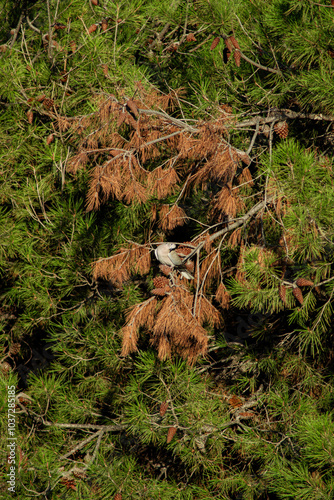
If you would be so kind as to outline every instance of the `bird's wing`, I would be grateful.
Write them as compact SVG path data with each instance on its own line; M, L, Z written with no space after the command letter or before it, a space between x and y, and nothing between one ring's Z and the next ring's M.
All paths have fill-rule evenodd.
M173 251L170 251L168 255L171 261L174 266L180 266L182 263L182 261L178 254L177 255L176 251L172 250Z

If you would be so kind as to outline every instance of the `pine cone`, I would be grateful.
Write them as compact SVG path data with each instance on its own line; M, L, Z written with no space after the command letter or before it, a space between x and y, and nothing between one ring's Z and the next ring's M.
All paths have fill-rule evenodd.
M0 364L0 369L2 372L3 373L7 373L11 371L12 369L11 365L8 362L4 361L4 362Z
M170 287L166 287L162 288L156 288L151 291L151 294L158 296L164 296L166 295L169 290L170 292Z
M166 401L162 403L160 407L159 413L162 418L165 415L168 408L168 404Z
M53 25L55 30L57 30L66 29L66 25L65 25L61 23L57 23L57 22Z
M43 100L43 104L47 109L51 109L54 105L54 101L52 99L46 98Z
M30 110L28 110L26 114L28 119L29 124L32 124L33 122L33 116L34 116L32 111Z
M228 399L228 403L234 408L240 408L243 404L243 400L237 396L235 394Z
M171 267L170 267L166 265L159 265L159 267L162 273L168 276L168 275L171 274L171 270L172 271Z
M47 142L46 140L47 145L49 145L53 142L54 138L54 136L55 135L51 134L47 137Z
M234 36L232 36L234 35L230 36L229 40L230 40L235 48L240 50L240 46L239 46L238 42Z
M303 297L301 289L297 287L296 287L294 288L293 289L293 294L298 301L302 306L303 303Z
M213 41L211 45L210 50L214 50L218 44L220 40L220 37L216 37Z
M11 355L15 355L19 353L21 346L21 344L19 343L15 343L11 344L11 345L9 349L9 354Z
M88 29L88 33L90 33L95 32L98 26L97 24L92 24Z
M224 39L225 43L225 44L228 50L232 53L234 47L232 42L231 37Z
M286 287L283 285L281 285L279 289L279 296L284 304L286 305Z
M114 500L122 500L122 495L120 493L116 493L114 497Z
M153 278L154 287L156 288L160 288L169 287L169 281L166 277L160 276Z
M184 246L180 246L176 248L176 253L181 256L185 256L189 255L192 251L192 248L191 248Z
M310 286L314 285L314 282L310 280L303 278L299 278L296 280L296 284L298 287L305 286Z
M279 137L283 139L287 137L288 135L288 125L286 121L278 121L274 126L274 128L275 132L279 135Z
M187 42L196 41L196 39L193 33L189 33L187 36Z
M167 444L169 444L172 440L176 433L177 429L175 426L171 426L173 427L169 427L167 437Z
M108 23L107 19L103 19L101 23L101 25L102 31L106 31L108 28Z

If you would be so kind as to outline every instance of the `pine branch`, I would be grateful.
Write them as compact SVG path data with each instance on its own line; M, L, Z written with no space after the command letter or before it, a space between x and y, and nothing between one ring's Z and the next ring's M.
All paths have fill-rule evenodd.
M32 24L32 20L31 22L28 15L27 14L26 19L28 24L30 28L39 34L41 34L41 31L36 27ZM34 20L37 20L35 19L39 16L37 16Z
M226 233L246 224L253 216L261 210L265 208L267 204L268 204L273 200L274 196L267 196L266 200L260 202L253 207L245 214L233 223L228 225L227 227L211 235L209 239L210 242L213 241ZM183 263L190 259L198 252L203 248L206 243L205 241L199 244L190 254L183 259Z
M21 14L18 23L14 31L13 38L10 44L10 48L12 48L17 38L19 31L21 27L23 18L24 18L24 14L22 12Z
M266 71L272 73L282 76L282 74L281 70L271 68L267 66L265 66L250 59L238 49L234 49L237 54L240 54L240 57L245 60L245 61L258 68Z
M59 457L59 460L62 460L67 458L75 453L79 450L81 449L87 444L93 440L100 435L101 431L102 430L98 430L97 432L91 435L87 438L80 442L66 454Z
M138 109L139 114L144 114L150 116L155 115L153 116L158 116L172 123L178 127L195 134L199 132L200 130L189 125L183 121L175 118L169 115L165 112L153 110L142 109Z
M265 118L257 116L251 119L242 121L238 123L233 122L233 128L238 129L245 128L259 124L266 124L271 123L277 121L283 121L286 119L308 119L318 121L334 121L334 116L330 115L317 114L296 112L286 109L271 109L269 116Z
M99 432L103 430L105 432L118 432L128 428L128 425L122 424L109 425L87 424L74 424L68 423L70 424L45 421L43 420L43 424L51 427L53 426L61 428L74 429L90 429L94 430L98 428Z

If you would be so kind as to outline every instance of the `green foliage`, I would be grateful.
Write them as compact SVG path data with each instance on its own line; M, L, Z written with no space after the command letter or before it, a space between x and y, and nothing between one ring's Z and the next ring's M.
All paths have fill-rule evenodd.
M333 264L334 219L333 170L333 10L330 2L314 3L295 0L167 1L81 1L12 2L3 2L0 32L0 144L1 166L0 211L1 242L0 247L0 333L1 447L7 450L8 386L16 386L16 491L18 498L106 499L121 493L123 499L198 499L221 498L225 500L328 499L333 498L333 305L334 287ZM87 168L69 173L68 161L76 152L82 136L67 125L98 112L100 99L113 95L121 104L138 97L139 80L148 94L175 92L174 106L167 109L171 116L197 127L212 125L223 116L221 141L246 152L251 145L250 161L238 162L233 181L206 178L194 185L194 177L207 161L204 154L184 156L176 167L180 180L173 193L162 199L151 193L145 202L127 203L112 197L97 211L87 212L86 198L96 157L91 156ZM161 362L151 344L152 330L148 317L141 327L138 352L122 358L120 333L130 309L148 299L158 267L154 262L149 272L133 274L124 284L93 278L92 263L134 243L151 245L166 236L152 214L164 204L178 203L190 219L166 235L172 241L184 241L229 227L260 200L267 200L266 206L243 223L234 241L229 232L216 241L218 271L202 292L223 316L222 327L211 327L208 355L191 366L176 356ZM223 187L243 201L235 217L222 210L213 216L208 207ZM234 51L226 62L226 38L233 34L241 49L240 66ZM7 462L3 452L1 498L13 498L6 485ZM215 294L222 278L231 300L223 305ZM280 137L275 130L278 119L288 121L288 138ZM296 114L267 121L277 106ZM175 151L163 144L160 150L166 163ZM161 161L154 159L144 167L151 173ZM210 248L200 253L199 266L210 256ZM127 141L133 129L125 125L121 131ZM57 125L59 117L69 121L62 128ZM169 429L175 428L175 435L167 442ZM242 175L247 165L252 181ZM214 38L220 37L218 45L210 50ZM97 118L88 132L100 126ZM300 278L313 283L298 286ZM302 304L294 292L299 286ZM165 298L157 297L157 310ZM256 130L256 118L264 120Z

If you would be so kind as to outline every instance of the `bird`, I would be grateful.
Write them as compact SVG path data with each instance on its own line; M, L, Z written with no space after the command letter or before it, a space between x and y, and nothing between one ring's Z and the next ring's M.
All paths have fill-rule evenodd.
M161 244L155 249L155 255L158 261L162 264L172 268L176 268L180 272L182 276L189 280L194 278L188 270L180 257L175 249L178 248L176 244L169 242Z

